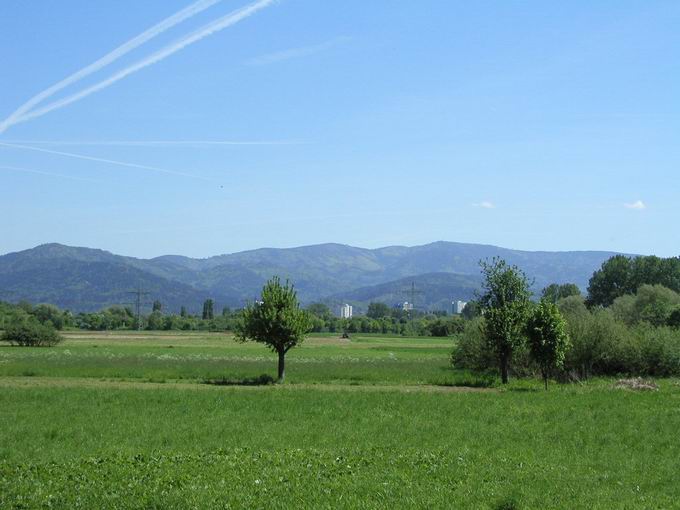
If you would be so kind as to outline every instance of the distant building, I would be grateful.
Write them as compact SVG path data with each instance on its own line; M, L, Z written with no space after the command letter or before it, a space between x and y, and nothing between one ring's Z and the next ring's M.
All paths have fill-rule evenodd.
M402 306L403 311L409 312L413 310L413 303L405 302L404 302Z
M452 304L453 314L462 314L463 311L467 304L467 302L466 302L458 300L457 301L453 301Z
M352 306L348 304L344 304L341 308L340 310L340 314L341 318L348 319L352 318L353 312L353 308Z

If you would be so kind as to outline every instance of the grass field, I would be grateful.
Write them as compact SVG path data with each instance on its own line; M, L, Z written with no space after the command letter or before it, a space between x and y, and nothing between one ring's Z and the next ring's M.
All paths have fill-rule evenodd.
M289 353L285 386L207 385L208 380L243 382L263 374L275 375L275 357L258 344L239 344L221 334L75 334L55 348L0 347L0 508L676 508L680 507L680 440L680 386L676 380L659 380L660 391L640 392L612 389L612 381L600 380L583 385L554 386L543 392L539 381L520 381L502 389L486 380L451 370L448 360L452 345L450 339L355 337L350 341L316 336Z

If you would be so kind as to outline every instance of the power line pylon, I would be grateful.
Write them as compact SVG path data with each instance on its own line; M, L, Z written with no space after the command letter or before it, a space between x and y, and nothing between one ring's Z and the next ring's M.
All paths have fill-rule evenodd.
M409 301L406 302L411 306L406 310L409 315L409 319L412 326L414 316L414 312L417 308L415 302L418 296L423 295L423 291L417 290L415 285L415 281L412 281L410 288L403 291Z
M142 306L151 304L149 303L151 302L143 300L151 293L143 291L141 285L137 290L126 293L134 296L134 302L124 303L135 307L135 312L137 327L138 330L142 330L141 313Z

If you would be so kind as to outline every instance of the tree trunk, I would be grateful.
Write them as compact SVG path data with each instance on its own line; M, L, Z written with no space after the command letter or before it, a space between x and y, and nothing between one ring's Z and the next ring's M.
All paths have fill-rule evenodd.
M546 392L548 389L548 374L546 373L544 373L543 376L545 388Z
M278 351L278 383L282 383L284 382L285 374L285 351L281 350L282 351Z
M501 360L501 374L502 384L507 384L508 382L508 359L506 356L502 356L500 362Z

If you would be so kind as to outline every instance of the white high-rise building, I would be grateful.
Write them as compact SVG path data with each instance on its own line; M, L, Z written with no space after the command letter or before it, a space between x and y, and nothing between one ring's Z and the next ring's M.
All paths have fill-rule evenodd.
M468 303L466 302L458 300L452 302L452 307L454 315L455 314L461 314Z
M341 307L340 314L341 318L348 319L352 318L353 313L353 309L352 305L346 304L345 304Z

